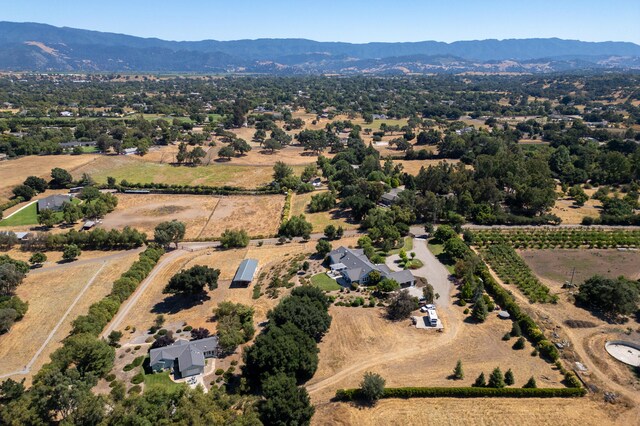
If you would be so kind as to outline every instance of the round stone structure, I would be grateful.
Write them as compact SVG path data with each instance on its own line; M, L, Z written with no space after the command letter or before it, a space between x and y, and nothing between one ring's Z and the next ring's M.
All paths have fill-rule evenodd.
M605 343L605 349L614 358L628 365L637 367L640 366L640 344L626 341L614 340L616 341L609 341Z

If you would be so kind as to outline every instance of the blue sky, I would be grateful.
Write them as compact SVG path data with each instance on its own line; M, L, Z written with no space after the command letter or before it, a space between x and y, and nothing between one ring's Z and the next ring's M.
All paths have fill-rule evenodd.
M459 40L553 37L591 41L630 41L640 44L640 0L412 0L354 0L316 0L312 1L270 0L247 1L199 0L111 0L105 1L79 0L14 0L3 2L0 20L23 22L34 22L173 40L196 40L209 39L226 40L262 38L306 38L321 41L342 41L359 43L374 41L410 41L433 40L449 42Z

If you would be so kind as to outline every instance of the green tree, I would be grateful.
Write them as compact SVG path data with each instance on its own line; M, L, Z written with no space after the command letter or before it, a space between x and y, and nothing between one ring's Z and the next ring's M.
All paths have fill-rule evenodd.
M16 198L20 197L26 201L30 200L36 195L36 191L30 186L24 185L18 185L12 189L13 194Z
M483 372L482 372L475 381L473 385L471 386L476 387L485 387L487 386L485 376Z
M316 245L316 252L319 256L324 257L330 252L332 251L332 246L330 242L326 240L322 239L321 238Z
M168 247L170 243L174 242L176 249L178 246L178 242L183 239L186 231L186 225L182 222L175 220L168 222L162 222L155 227L154 234L154 238L155 242L165 247Z
M70 173L64 169L60 168L55 168L51 170L52 183L54 187L60 188L64 188L72 182L72 177Z
M33 265L40 265L47 261L47 255L41 252L36 252L31 255L29 262Z
M221 245L226 249L233 248L239 248L246 247L249 243L250 240L248 234L243 230L237 230L225 229L221 236L220 241Z
M387 307L387 316L394 321L406 319L411 315L411 313L417 309L419 305L417 298L410 295L407 290L403 290L395 295Z
M63 250L62 259L66 261L73 261L77 259L81 254L81 250L80 249L77 245L73 244L68 244L64 246Z
M488 315L488 309L483 297L479 297L476 301L473 308L472 312L472 316L476 321L480 322L484 322Z
M48 209L44 209L39 212L37 218L38 216L38 223L45 226L45 227L50 228L60 222L58 217L52 210Z
M163 290L164 294L178 294L201 295L205 293L205 286L210 290L216 289L217 287L220 270L201 265L196 265L186 270L183 270L173 276Z
M275 182L280 182L289 177L293 176L293 169L281 161L277 161L273 168L273 178Z
M433 236L435 240L440 241L438 242L444 243L453 238L457 236L457 233L450 226L446 225L440 225L436 230Z
M39 193L43 192L48 188L48 184L46 180L39 177L34 176L30 176L24 181L24 185L28 186L34 189L34 191L38 192Z
M462 380L464 377L464 373L462 364L461 360L458 360L454 369L453 374L454 379L458 380Z
M535 378L532 376L526 383L523 387L524 388L537 388L537 384Z
M11 296L14 292L17 286L21 284L26 274L19 267L12 263L2 263L0 266L0 296Z
M283 220L279 229L279 235L289 238L298 237L309 237L312 229L312 224L305 220L305 216L301 214L302 215L297 216L293 216L287 220Z
M333 240L336 238L336 234L337 232L336 227L332 224L328 224L324 229L324 234L328 240Z
M315 411L305 388L296 386L295 379L282 373L267 377L262 384L262 393L265 399L261 403L259 407L260 418L265 425L275 425L279 426L298 425L308 425Z
M376 287L379 292L386 293L392 292L397 290L400 288L400 284L396 281L392 279L386 278L382 278L384 279L380 280Z
M505 387L505 381L502 373L499 367L496 367L492 372L490 376L488 381L487 386L491 388L501 388Z
M451 238L445 242L444 247L444 252L451 258L455 260L457 259L461 259L465 257L469 251L469 249L465 243L461 239L457 238Z
M370 372L365 372L364 376L359 389L361 397L369 404L375 405L378 400L383 397L385 388L386 381L383 377L376 373Z
M311 378L317 369L318 361L318 349L315 341L295 325L288 323L281 326L269 326L266 332L262 333L255 339L255 343L245 350L243 372L244 376L255 386L263 379L275 374L282 373L295 378L298 384Z
M295 293L288 297L282 300L268 315L269 321L277 325L281 326L287 323L291 323L297 326L301 330L314 339L319 342L328 330L331 324L331 317L328 313L326 305L326 299L320 300L306 295L297 297Z
M234 157L236 153L233 147L228 145L224 146L219 150L218 155L221 158L226 158L230 161L232 157Z
M590 278L580 285L578 293L576 296L576 303L580 304L595 311L601 312L606 316L615 318L620 315L630 315L638 309L638 303L640 299L640 283L620 277L616 279L607 278L597 275Z
M77 205L72 203L63 203L63 219L65 223L70 224L75 223L82 218L83 213L81 208Z
M510 386L514 384L515 382L513 373L511 369L508 369L506 373L505 372L504 380L505 384Z
M266 140L263 144L264 148L270 151L272 155L275 151L283 149L282 148L282 144L278 141L274 139L271 138Z

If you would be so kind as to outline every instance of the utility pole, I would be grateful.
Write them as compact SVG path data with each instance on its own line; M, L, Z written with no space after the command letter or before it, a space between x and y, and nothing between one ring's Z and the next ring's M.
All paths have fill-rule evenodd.
M570 281L570 285L573 286L573 282L575 274L576 268L574 267L572 271L571 279Z

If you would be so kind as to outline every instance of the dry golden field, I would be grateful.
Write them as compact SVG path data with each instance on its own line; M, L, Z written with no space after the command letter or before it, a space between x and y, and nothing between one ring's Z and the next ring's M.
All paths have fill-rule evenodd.
M16 292L19 297L29 303L29 308L24 318L13 326L9 333L0 336L0 357L3 361L0 376L23 369L42 348L41 352L30 367L30 373L11 376L15 379L25 377L30 381L31 375L38 371L41 366L49 361L50 354L61 345L61 341L71 332L71 323L78 316L86 313L90 305L104 297L111 291L112 283L126 270L137 257L139 250L133 250L128 252L102 253L101 257L81 256L77 262L58 265L48 264L41 269L31 271Z
M323 232L325 227L330 224L332 224L337 227L342 226L344 230L351 229L358 229L358 223L353 223L349 215L337 208L324 212L309 213L308 206L312 196L320 193L323 191L314 191L314 192L303 194L294 194L292 200L290 216L304 214L307 221L309 221L313 226L312 233Z
M51 179L50 173L52 169L58 167L63 168L71 172L82 166L93 162L99 156L86 154L88 155L60 155L38 156L31 156L10 160L0 162L0 203L6 202L11 195L11 191L13 187L20 184L29 176L36 176L44 178L48 180Z
M154 227L161 222L175 219L186 223L186 232L185 239L210 238L219 237L225 229L245 229L251 236L272 235L277 232L284 203L284 195L234 196L210 196L155 194L118 194L118 206L114 211L106 216L100 226L109 229L119 229L130 226L146 233L152 239Z

